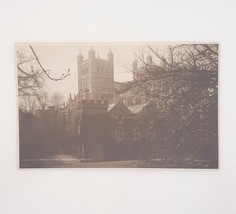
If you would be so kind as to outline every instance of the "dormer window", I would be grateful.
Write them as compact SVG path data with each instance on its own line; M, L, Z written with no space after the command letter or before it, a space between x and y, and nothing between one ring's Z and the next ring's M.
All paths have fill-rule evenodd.
M123 123L123 116L121 115L120 114L117 118L117 122L121 124Z

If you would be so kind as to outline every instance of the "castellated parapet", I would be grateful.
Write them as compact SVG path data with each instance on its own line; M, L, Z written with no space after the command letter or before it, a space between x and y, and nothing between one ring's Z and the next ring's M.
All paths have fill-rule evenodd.
M98 108L100 107L105 108L103 107L107 108L108 106L108 101L106 100L84 100L86 99L79 101L78 103L78 107L81 108L87 107Z

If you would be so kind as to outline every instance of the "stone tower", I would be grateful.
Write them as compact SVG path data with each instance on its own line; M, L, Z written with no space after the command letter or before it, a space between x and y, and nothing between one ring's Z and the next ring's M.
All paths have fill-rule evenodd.
M84 59L83 55L80 53L77 58L78 70L78 92L82 99L104 100L108 100L109 104L113 101L114 87L114 56L111 50L109 52L106 59L102 59L98 57L95 57L95 50L91 47L88 53L88 59Z

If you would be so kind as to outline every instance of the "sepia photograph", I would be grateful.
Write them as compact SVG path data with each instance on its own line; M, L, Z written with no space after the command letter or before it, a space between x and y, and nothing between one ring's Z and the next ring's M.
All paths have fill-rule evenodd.
M87 0L31 1L2 0L0 10L1 105L0 134L1 147L0 152L0 214L30 214L34 213L51 214L141 214L236 214L236 109L236 83L236 30L235 26L236 14L236 0L210 0L147 0L143 1L123 0Z
M21 43L15 45L16 67L18 89L19 167L24 168L159 168L218 169L218 57L219 45L215 43L85 43L76 44Z

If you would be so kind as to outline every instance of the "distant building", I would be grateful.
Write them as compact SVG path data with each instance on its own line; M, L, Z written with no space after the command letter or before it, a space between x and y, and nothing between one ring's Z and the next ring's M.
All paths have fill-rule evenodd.
M109 103L115 102L114 101L114 58L113 54L111 50L108 52L107 59L101 59L99 56L95 57L95 51L92 47L88 52L88 59L85 60L83 55L80 53L77 58L78 70L78 92L81 98L84 99L109 100Z

